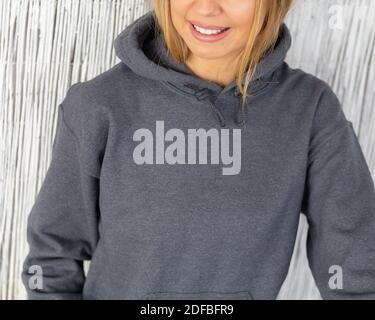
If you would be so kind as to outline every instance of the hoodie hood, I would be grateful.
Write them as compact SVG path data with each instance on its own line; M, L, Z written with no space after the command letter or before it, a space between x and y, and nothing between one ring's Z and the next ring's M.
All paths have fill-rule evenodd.
M221 126L225 126L225 121L224 117L220 111L215 105L214 100L219 93L223 93L232 89L235 96L240 96L235 79L224 88L217 84L200 78L193 74L191 70L185 65L175 60L169 53L163 35L154 31L156 23L153 11L149 12L137 19L120 33L115 40L114 45L116 54L123 63L129 67L132 71L141 76L150 79L164 82L168 87L181 92L195 96L199 100L207 99L210 103L216 115ZM254 95L259 90L263 88L268 82L269 77L284 61L291 44L291 35L286 25L282 23L278 39L273 50L268 53L259 63L249 89L248 96ZM238 125L243 125L245 121L245 117L243 108L239 108L235 121Z

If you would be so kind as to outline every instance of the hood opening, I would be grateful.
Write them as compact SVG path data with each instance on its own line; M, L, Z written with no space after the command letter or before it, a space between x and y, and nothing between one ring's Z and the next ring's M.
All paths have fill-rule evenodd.
M143 77L157 81L161 81L170 88L180 93L193 96L199 100L206 99L211 107L213 112L221 126L225 126L226 122L225 118L215 104L215 100L218 95L233 90L234 96L238 97L240 107L238 109L234 119L235 123L243 126L245 122L246 116L245 111L241 104L242 97L239 93L235 80L224 88L219 85L195 76L192 72L186 65L175 60L169 53L162 34L156 32L156 23L153 10L149 12L137 19L120 33L115 40L114 45L116 54L122 62L130 68L135 73ZM279 37L273 49L261 60L256 69L255 74L250 85L248 95L253 96L273 82L272 75L277 68L283 63L290 48L291 44L291 36L288 27L283 23L280 29Z

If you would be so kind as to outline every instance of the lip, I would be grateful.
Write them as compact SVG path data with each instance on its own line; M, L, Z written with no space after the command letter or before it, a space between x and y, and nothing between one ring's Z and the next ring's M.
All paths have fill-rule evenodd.
M208 25L204 25L200 23L196 23L193 21L187 21L187 22L192 34L196 39L201 41L210 43L217 42L227 37L231 30L231 28L221 33L213 35L205 35L199 32L194 28L193 24L200 27L207 29L215 29L217 30L226 28L227 27L220 26Z
M192 24L197 25L195 26L201 27L207 29L217 29L215 30L221 29L219 30L227 28L229 27L224 26L213 25L209 25L203 24L197 21L191 20L186 20Z

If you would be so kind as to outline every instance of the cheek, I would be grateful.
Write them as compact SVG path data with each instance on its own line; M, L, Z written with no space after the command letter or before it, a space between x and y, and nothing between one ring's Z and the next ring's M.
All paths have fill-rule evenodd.
M237 43L240 45L242 45L246 44L250 35L251 28L251 24L249 21L248 23L240 25L237 26L235 34L236 34Z
M189 9L189 1L173 0L171 0L170 3L170 7L172 19L181 24Z
M225 3L225 6L223 6L224 10L227 14L229 16L236 21L242 22L252 20L255 12L256 4L257 0L230 0Z
M184 1L178 0L174 0L176 1L171 1L171 14L172 22L175 28L180 35L180 36L184 36L185 26L186 22L185 18L187 9L185 4Z
M231 21L233 21L233 26L236 32L235 33L236 38L239 45L246 44L250 34L251 28L254 18L255 6L248 4L254 1L246 1L248 5L243 5L241 11L241 7L233 7L230 11ZM243 0L239 2L244 2Z

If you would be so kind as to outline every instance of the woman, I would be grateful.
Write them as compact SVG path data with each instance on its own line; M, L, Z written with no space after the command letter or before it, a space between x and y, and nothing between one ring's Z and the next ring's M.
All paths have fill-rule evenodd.
M268 1L264 0L155 0L153 10L130 25L116 38L115 49L121 62L92 80L73 85L59 107L57 133L54 141L52 162L29 218L28 235L30 250L24 265L23 279L30 299L275 299L287 274L296 236L300 212L305 213L309 221L308 256L312 271L323 298L375 298L375 198L374 183L351 123L346 118L336 96L326 83L300 70L290 68L284 61L291 44L291 36L283 20L291 5L291 0ZM332 286L332 267L341 270L343 286ZM86 278L83 269L83 260L92 260Z

